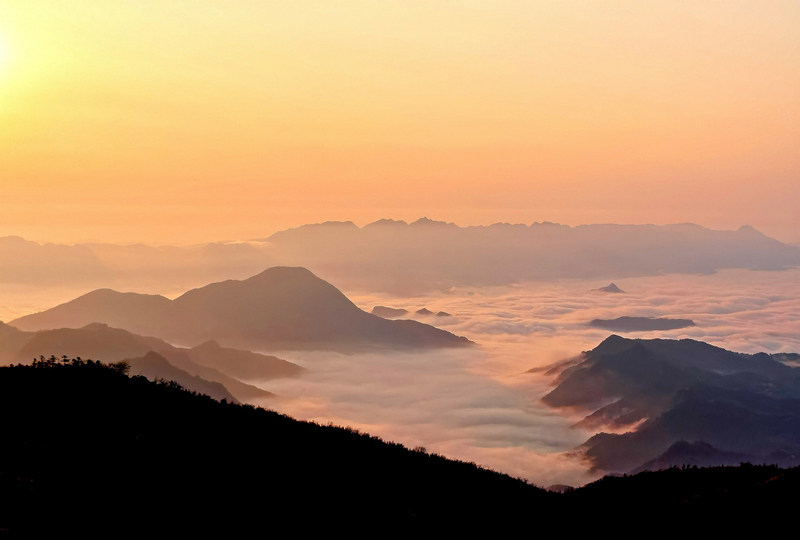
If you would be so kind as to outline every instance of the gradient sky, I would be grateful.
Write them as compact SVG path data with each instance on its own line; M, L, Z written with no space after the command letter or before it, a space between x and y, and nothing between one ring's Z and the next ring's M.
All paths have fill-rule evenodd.
M14 234L40 241L119 241L182 242L260 237L290 225L344 218L362 224L383 217L412 220L424 215L465 225L550 220L574 225L592 222L661 223L690 221L720 229L749 224L781 239L800 243L800 2L794 1L402 1L89 1L3 0L0 4L0 236Z

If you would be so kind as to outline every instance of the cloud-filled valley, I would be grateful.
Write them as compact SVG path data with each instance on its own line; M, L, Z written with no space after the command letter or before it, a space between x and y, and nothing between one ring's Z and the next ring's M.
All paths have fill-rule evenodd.
M477 462L547 485L554 483L582 484L590 479L586 464L569 452L592 433L570 427L584 415L549 409L538 401L552 389L549 377L524 371L574 356L599 344L610 332L587 326L592 318L630 315L654 317L686 317L697 321L697 327L676 330L625 334L631 337L693 338L739 352L800 352L800 299L796 292L800 271L781 272L732 271L702 276L667 276L623 280L626 295L601 295L591 290L598 282L565 280L557 283L527 284L511 288L451 290L446 294L407 297L361 294L350 295L364 310L379 305L405 308L412 312L423 306L452 313L455 317L437 323L458 335L465 335L479 344L478 350L370 356L317 353L289 357L310 368L307 377L281 381L267 388L291 399L281 403L279 408L298 417L349 424L394 440ZM727 293L733 287L739 292L733 297Z
M584 484L599 473L588 473L589 465L574 449L594 433L574 426L588 411L548 408L539 400L552 389L552 377L526 371L575 356L600 344L611 332L589 325L595 319L616 319L620 317L690 319L697 325L673 330L629 332L626 337L693 338L738 352L800 352L800 296L797 292L800 270L760 271L738 269L707 273L612 278L625 294L611 294L598 290L610 282L598 279L552 279L491 286L456 285L410 294L364 291L364 287L341 287L346 296L368 313L377 305L407 310L409 317L474 341L478 347L408 352L377 351L345 354L339 352L287 350L276 354L307 369L300 377L250 383L281 397L269 406L298 418L349 425L411 447L420 446L455 458L471 460L540 484ZM0 319L9 320L57 305L88 291L86 285L53 286L46 283L36 286L1 284ZM131 287L141 293L162 293L176 299L182 291L155 283ZM425 307L432 315L416 314Z

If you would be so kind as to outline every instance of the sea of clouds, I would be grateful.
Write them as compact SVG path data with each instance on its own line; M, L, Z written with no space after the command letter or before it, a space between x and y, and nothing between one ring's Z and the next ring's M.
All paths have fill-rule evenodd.
M609 294L593 291L609 282L569 280L490 288L459 288L411 297L344 290L355 303L369 312L376 304L415 311L425 306L433 312L445 311L453 317L430 317L418 319L472 339L478 346L472 348L411 353L377 353L350 355L325 352L284 352L277 355L309 368L302 378L267 381L259 385L283 397L269 405L296 418L348 425L412 447L419 446L454 458L473 461L545 486L556 483L580 485L597 477L573 450L594 433L572 427L586 412L553 410L539 403L553 382L541 374L526 373L529 369L569 358L598 345L611 332L587 326L592 319L628 316L691 318L698 326L678 330L622 334L631 337L692 338L740 352L800 352L800 270L761 272L737 270L708 275L673 275L625 279L616 282L627 294ZM0 320L6 321L71 299L90 289L26 287L0 285ZM176 296L180 291L141 290Z
M274 407L297 418L348 425L411 446L423 446L429 451L482 464L545 486L556 483L579 485L596 478L574 449L594 433L571 427L583 416L580 411L558 411L543 406L539 399L551 389L551 379L525 371L574 356L599 344L611 332L587 326L592 319L630 316L691 318L698 326L672 331L627 333L627 337L693 338L739 352L800 352L800 270L757 272L736 270L709 275L674 275L629 279L616 282L627 294L610 294L593 291L607 282L575 281L528 283L511 287L460 289L413 297L400 297L345 291L356 304L368 311L377 304L414 311L423 307L453 315L418 319L470 338L479 345L471 350L452 350L417 353L378 353L354 355L286 352L282 356L310 368L303 378L271 381L262 386L285 397Z

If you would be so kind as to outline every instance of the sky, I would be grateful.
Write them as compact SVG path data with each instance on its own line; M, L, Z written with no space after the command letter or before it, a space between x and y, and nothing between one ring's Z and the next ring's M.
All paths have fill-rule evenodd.
M351 220L360 225L385 217L413 220L424 215L465 225L549 220L564 223L694 223L731 230L747 223L780 240L800 243L800 5L795 1L415 1L93 1L3 0L0 4L0 235L19 235L33 240L181 243L263 237L279 229L326 220Z

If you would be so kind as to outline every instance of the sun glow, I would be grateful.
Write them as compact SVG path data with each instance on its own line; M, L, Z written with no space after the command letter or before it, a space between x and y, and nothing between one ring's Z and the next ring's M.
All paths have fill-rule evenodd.
M0 35L0 74L2 74L8 62L9 55L7 47L2 35Z

